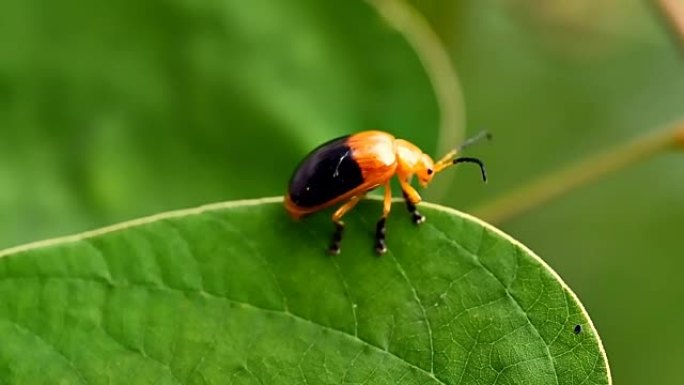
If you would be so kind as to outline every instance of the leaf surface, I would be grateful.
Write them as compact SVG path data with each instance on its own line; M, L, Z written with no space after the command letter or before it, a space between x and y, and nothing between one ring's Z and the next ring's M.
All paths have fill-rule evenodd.
M279 198L222 204L164 214L89 233L0 252L0 376L4 383L145 384L255 383L260 384L609 384L607 364L596 331L574 295L538 257L503 233L459 212L432 205L420 205L428 221L420 227L414 226L398 202L388 223L388 254L378 258L372 252L372 233L382 204L373 200L363 202L348 217L342 255L332 258L324 252L332 231L327 215L317 215L295 223L284 212Z
M341 4L316 0L233 0L213 1L139 0L41 2L37 5L23 0L0 1L0 35L13 37L0 46L0 184L6 187L0 192L0 247L87 229L179 207L190 207L213 201L283 194L294 166L315 146L338 136L378 128L410 140L433 155L437 145L439 117L435 96L421 62L406 40L365 1L352 1Z

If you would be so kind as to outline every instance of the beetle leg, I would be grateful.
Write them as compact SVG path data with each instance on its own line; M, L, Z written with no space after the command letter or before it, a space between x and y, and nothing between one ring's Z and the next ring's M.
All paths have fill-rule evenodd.
M333 255L338 255L340 252L340 245L344 229L344 222L341 220L343 216L353 208L364 196L355 196L336 210L332 216L332 220L335 226L335 231L333 235L331 244L329 248L329 253Z
M392 197L391 192L391 188L389 182L385 186L385 190L383 206L383 214L377 223L376 229L375 242L375 248L376 252L380 255L384 254L387 250L386 243L386 220L390 212L391 208L391 203Z
M417 210L416 206L422 199L416 190L406 181L400 179L400 183L407 208L412 217L413 222L416 224L420 224L424 222L426 218Z

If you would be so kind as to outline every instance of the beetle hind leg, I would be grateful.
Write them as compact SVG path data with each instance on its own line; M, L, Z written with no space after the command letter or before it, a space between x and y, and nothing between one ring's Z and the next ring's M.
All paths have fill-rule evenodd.
M335 226L335 229L330 246L328 250L331 255L338 255L341 250L341 242L345 226L343 220L342 222L342 217L354 207L364 196L357 196L352 198L336 210L332 216L332 220Z
M332 239L331 243L328 249L329 254L334 255L338 255L341 249L340 246L344 229L344 224L341 220L337 222L334 222L335 228Z

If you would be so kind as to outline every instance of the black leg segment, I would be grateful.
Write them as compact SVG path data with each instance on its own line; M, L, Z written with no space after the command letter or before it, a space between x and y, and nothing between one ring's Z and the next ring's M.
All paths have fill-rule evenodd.
M424 223L426 218L417 210L416 205L411 202L408 197L406 193L403 193L407 208L407 209L411 215L412 219L413 222L418 225L418 224Z
M375 244L375 248L376 252L380 255L384 254L387 250L385 239L386 239L386 217L382 217L377 223L376 229Z
M333 235L331 244L329 248L329 253L332 255L338 255L340 252L340 246L344 229L344 225L343 222L334 222L335 226L335 231Z

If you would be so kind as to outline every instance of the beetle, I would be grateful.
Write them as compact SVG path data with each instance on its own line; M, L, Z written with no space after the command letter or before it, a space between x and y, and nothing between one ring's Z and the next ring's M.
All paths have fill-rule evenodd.
M298 219L334 205L344 202L333 214L334 232L329 249L330 254L339 254L344 227L342 219L368 192L379 187L385 187L382 216L377 222L375 236L375 249L378 254L387 252L386 239L386 220L390 212L392 195L390 185L391 177L397 175L408 210L414 223L419 224L424 222L425 218L417 209L416 205L421 201L421 197L411 184L412 176L416 176L421 186L426 187L431 182L434 175L453 165L460 163L474 163L480 167L483 180L488 181L483 161L470 157L456 157L460 150L484 137L491 138L490 134L485 132L465 141L460 147L449 152L437 162L415 145L409 142L382 131L364 131L331 140L317 147L304 158L295 170L290 180L284 203L286 210L293 218Z

